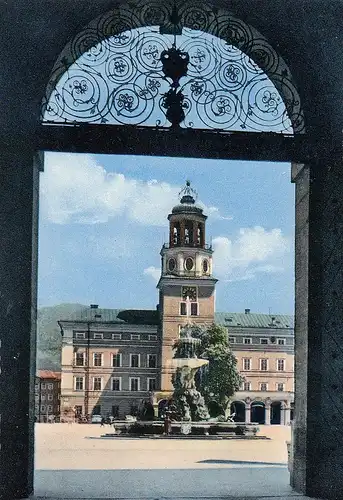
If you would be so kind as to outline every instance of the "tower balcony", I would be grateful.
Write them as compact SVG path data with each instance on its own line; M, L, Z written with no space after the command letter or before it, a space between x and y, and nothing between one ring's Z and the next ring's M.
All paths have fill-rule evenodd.
M211 252L213 251L212 246L213 245L207 244L202 244L190 243L188 244L184 243L182 244L178 243L171 245L168 243L164 243L162 247L162 250L173 248L194 248L204 250Z

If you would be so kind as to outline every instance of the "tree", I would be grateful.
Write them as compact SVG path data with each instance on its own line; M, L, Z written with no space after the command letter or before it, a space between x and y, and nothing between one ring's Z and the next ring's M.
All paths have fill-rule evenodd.
M211 326L204 328L195 327L191 335L198 336L201 340L198 350L198 356L209 360L209 364L202 370L196 378L197 387L205 399L206 404L209 406L215 402L220 408L223 414L225 414L231 398L240 387L244 379L240 374L237 368L237 360L230 347L228 340L228 334L226 329L220 325L212 324Z

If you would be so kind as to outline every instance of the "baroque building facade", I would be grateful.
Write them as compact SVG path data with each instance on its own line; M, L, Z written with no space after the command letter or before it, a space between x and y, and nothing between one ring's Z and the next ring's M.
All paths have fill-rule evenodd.
M161 274L157 287L159 291L159 303L156 310L129 310L101 309L94 304L69 319L59 321L63 338L62 349L61 415L89 415L96 414L121 418L129 414L136 414L143 401L150 400L157 414L163 408L173 392L171 380L173 371L170 361L173 356L173 345L182 327L189 322L205 326L214 322L227 328L229 342L236 356L239 369L245 380L240 390L234 396L231 409L238 421L283 424L288 424L292 416L294 381L294 347L293 318L289 316L254 314L247 308L243 314L233 313L216 313L215 308L215 288L217 280L213 275L212 248L206 242L206 216L196 201L196 194L187 180L186 187L181 191L180 203L174 207L169 215L169 240L161 249Z

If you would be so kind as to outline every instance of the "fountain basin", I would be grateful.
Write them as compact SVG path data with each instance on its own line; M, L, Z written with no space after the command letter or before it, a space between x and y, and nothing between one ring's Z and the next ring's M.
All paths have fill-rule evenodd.
M196 435L205 437L208 436L242 436L251 437L255 436L258 430L258 426L254 424L223 422L215 422L171 421L171 434L175 436L182 436L184 427L188 428L187 435ZM135 422L116 421L113 426L115 433L106 434L106 436L129 436L162 435L164 432L164 425L163 421L151 421L143 422L139 421Z

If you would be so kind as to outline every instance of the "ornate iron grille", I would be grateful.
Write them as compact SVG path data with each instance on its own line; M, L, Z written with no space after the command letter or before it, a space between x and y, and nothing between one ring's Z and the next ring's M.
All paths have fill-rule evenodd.
M265 132L300 133L304 131L304 122L300 106L300 100L289 70L282 59L259 33L226 11L217 9L204 2L176 2L177 14L173 3L147 2L139 1L123 5L95 20L72 40L63 52L54 67L43 104L42 115L43 122L100 123L170 127L171 123L166 117L172 82L164 73L161 55L175 44L178 49L189 57L187 72L180 80L179 106L182 110L181 127L204 129Z

